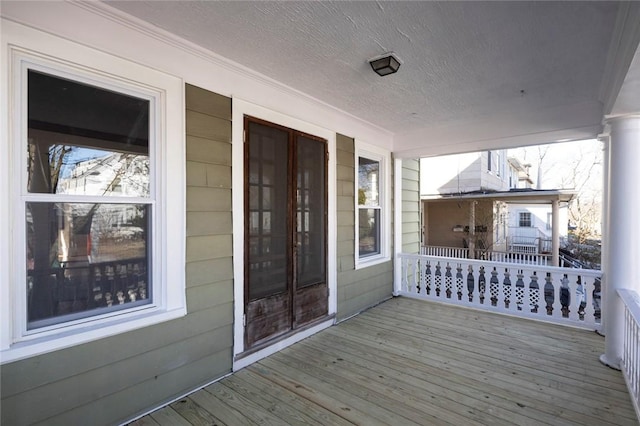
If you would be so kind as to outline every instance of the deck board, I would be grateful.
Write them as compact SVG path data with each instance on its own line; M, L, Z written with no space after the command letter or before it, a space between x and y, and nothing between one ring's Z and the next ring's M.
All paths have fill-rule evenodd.
M136 424L246 425L250 424L411 425L638 425L637 419L621 373L601 365L597 358L604 350L604 339L593 332L406 298L395 298L285 349L140 420Z

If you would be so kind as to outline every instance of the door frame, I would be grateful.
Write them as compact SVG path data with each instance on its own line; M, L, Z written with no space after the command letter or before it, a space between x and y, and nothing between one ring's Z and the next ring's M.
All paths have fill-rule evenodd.
M234 316L233 370L235 371L261 359L334 324L337 310L337 276L336 253L337 248L336 193L336 133L332 131L278 112L235 98L232 99L232 198L233 220L233 260ZM250 116L325 139L327 143L328 158L327 171L327 256L328 320L309 327L304 327L301 331L245 356L244 333L244 309L245 291L244 274L245 270L244 259L245 236L244 223L244 118L245 114Z

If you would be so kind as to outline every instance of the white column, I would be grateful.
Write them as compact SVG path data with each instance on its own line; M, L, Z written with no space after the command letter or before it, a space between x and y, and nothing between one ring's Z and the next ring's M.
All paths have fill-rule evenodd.
M560 227L559 220L559 200L552 200L552 239L551 266L559 266L559 249L560 245L559 228Z
M608 252L605 256L606 263L603 267L603 272L606 277L605 300L606 304L603 308L603 313L606 317L605 322L605 352L600 358L602 363L619 370L622 356L624 325L624 309L623 304L617 293L618 289L626 288L640 291L640 120L640 116L627 116L611 119L608 123L611 127L609 149L610 164L609 171L609 199L608 234L606 238L608 245Z
M394 276L393 295L397 297L402 289L402 266L400 256L402 252L402 167L402 159L393 159L394 197L393 201L394 213L394 238L393 248L394 254Z
M603 144L603 184L602 201L601 224L601 269L604 271L601 279L601 297L600 306L602 311L606 305L606 299L607 277L609 246L609 193L610 177L609 172L610 168L609 139L608 135L603 135L598 138ZM601 314L599 334L605 335L605 316Z
M478 201L472 200L470 203L469 226L469 235L468 233L469 241L468 240L469 257L471 259L475 259L475 247L476 249L475 242L475 208Z

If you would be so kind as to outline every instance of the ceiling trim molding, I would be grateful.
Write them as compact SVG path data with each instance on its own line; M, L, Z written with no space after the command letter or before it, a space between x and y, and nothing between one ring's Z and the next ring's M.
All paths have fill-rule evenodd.
M444 124L440 126L433 126L414 131L394 135L394 154L406 158L463 153L489 149L511 148L516 147L596 138L602 130L602 105L596 100L572 104L555 106L533 111L513 111L509 113L480 116L471 121ZM538 123L545 123L545 127L540 127Z
M391 137L393 132L311 96L299 90L293 88L277 80L273 79L255 71L250 68L235 62L152 24L110 6L100 1L94 1L64 0L68 3L120 25L125 26L130 29L160 42L171 46L234 73L252 80L259 84L267 86L290 96L294 96L312 105L318 105L343 115L368 127L374 128L386 136ZM233 97L232 93L224 94Z
M529 134L515 135L499 138L489 138L438 144L439 145L430 145L424 148L412 148L394 151L395 158L418 158L474 152L481 150L496 149L508 149L516 147L530 146L542 144L548 144L562 141L566 142L591 139L596 138L603 130L603 125L598 123L575 128L552 130L552 131Z
M640 2L620 2L618 12L610 46L609 48L600 89L599 99L603 102L604 110L603 108L604 115L610 114L621 89L629 68L640 43Z

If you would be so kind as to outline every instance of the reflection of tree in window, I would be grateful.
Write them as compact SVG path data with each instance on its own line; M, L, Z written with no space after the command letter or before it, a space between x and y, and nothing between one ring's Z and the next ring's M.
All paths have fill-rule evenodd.
M26 205L29 329L100 313L105 308L116 309L118 305L143 300L148 304L149 290L148 225L151 219L149 144L149 121L150 101L121 93L30 70L28 74L28 178L26 191L31 195ZM136 200L131 202L120 199L108 200L100 197L128 197Z

